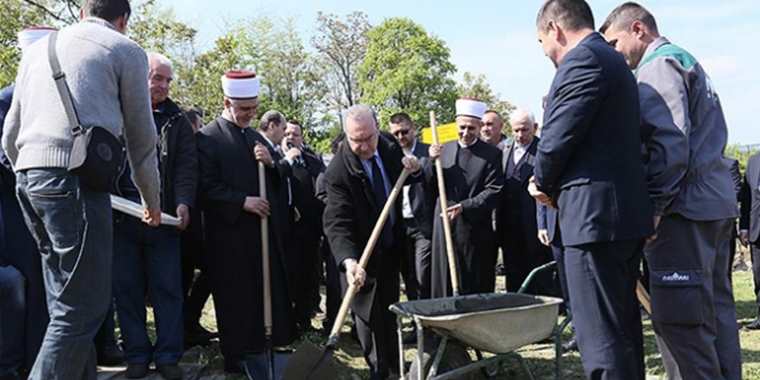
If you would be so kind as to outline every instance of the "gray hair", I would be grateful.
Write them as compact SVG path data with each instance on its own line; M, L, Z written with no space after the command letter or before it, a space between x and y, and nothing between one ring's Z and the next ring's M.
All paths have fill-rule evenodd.
M526 119L532 124L530 125L535 125L536 123L534 114L528 110L524 108L517 108L510 114L510 124L513 125L517 121L524 119Z
M269 110L263 114L260 120L260 129L264 131L268 129L269 124L273 122L278 125L284 125L287 121L281 112L274 110Z
M370 106L362 104L355 104L346 111L344 115L343 130L346 131L347 125L347 120L362 121L366 121L371 120L374 124L377 129L378 123L376 115L374 111Z
M162 54L157 52L150 52L147 54L149 62L156 61L161 65L166 66L168 66L173 72L173 64L171 60L169 58Z
M639 4L634 2L626 2L613 10L600 28L600 33L605 33L608 29L615 30L624 30L629 28L634 21L639 21L645 25L653 32L658 33L658 29L656 21L653 15L645 8Z

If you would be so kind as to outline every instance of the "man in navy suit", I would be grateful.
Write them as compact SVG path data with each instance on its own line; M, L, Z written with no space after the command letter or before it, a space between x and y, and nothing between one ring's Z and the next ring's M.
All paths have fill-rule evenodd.
M635 290L644 239L653 234L653 209L648 197L640 151L638 91L635 80L622 55L616 53L594 29L593 14L584 0L547 0L540 9L537 19L538 36L545 53L558 68L547 98L542 138L537 147L535 175L529 186L532 194L538 200L558 208L558 222L565 253L565 270L578 343L586 376L591 379L644 379L644 369L641 324Z

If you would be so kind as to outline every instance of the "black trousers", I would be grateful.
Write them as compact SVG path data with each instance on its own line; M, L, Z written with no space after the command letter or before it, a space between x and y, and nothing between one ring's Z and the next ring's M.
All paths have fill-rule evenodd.
M644 380L643 339L639 309L635 291L641 254L642 241L638 240L593 243L564 247L564 257L565 271L576 336L586 377L593 380Z
M205 267L204 249L205 249L202 226L202 217L200 212L194 212L191 216L191 224L186 231L183 231L180 236L180 243L182 274L182 283L184 300L183 309L184 327L186 331L191 330L199 325L202 311L211 293L211 286L209 282ZM196 268L200 270L200 274L196 277L195 272Z
M354 313L354 320L358 337L366 362L369 367L371 380L384 380L389 378L398 378L399 360L397 325L396 316L387 308L398 299L399 285L391 283L393 279L385 280L378 280L377 287L369 320L365 320ZM394 275L398 279L398 272Z
M760 241L750 244L751 252L752 268L754 284L754 290L756 297L756 302L758 306L758 316L760 316Z
M432 244L431 240L422 233L414 220L405 219L407 227L405 232L407 241L405 255L402 259L402 263L401 270L407 293L407 298L411 300L420 299L430 299L431 275L431 266Z

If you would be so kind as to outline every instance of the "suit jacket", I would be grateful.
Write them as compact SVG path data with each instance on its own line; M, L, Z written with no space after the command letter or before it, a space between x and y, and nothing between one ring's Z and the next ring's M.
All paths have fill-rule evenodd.
M302 152L302 159L292 166L292 173L291 182L294 200L302 217L298 223L298 228L309 235L317 238L321 236L322 232L322 214L324 210L324 204L316 196L317 191L316 186L317 179L325 170L325 166L320 156L315 153L304 149Z
M760 153L756 153L749 158L740 195L741 208L740 229L749 231L749 238L751 242L756 243L760 237Z
M546 248L537 239L536 201L527 191L529 179L533 176L536 150L540 139L535 137L520 160L515 165L513 158L515 146L514 142L508 146L502 160L505 171L504 187L500 195L500 202L497 210L496 227L501 246L504 251L511 251L516 254L525 254L530 255Z
M349 258L359 260L384 205L377 204L368 175L364 171L360 160L343 141L328 166L324 176L327 192L327 199L323 219L325 233L337 265L343 270L343 261ZM392 223L394 247L383 250L378 242L366 268L367 280L357 295L352 308L363 319L368 322L375 297L379 296L383 300L379 304L391 302L398 299L399 278L398 274L403 234L402 209L402 198L398 197L394 205L395 218L389 218L385 223ZM391 187L401 174L403 153L401 147L392 139L381 133L377 149ZM383 293L377 295L378 282L382 282Z
M427 239L431 239L433 227L433 210L435 206L433 197L429 196L430 193L424 183L409 184L409 199L412 212L416 223L421 232ZM429 145L425 144L418 140L412 153L416 158L421 159L429 157Z
M591 33L564 57L558 68L547 98L542 137L537 149L535 173L538 188L557 201L559 208L559 222L564 245L569 245L643 238L653 233L653 208L648 196L640 153L639 100L636 82L622 55L613 50L598 33Z

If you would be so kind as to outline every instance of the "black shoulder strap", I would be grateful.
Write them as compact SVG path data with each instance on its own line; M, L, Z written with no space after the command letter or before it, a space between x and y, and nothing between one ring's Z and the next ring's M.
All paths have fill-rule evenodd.
M61 69L56 50L56 42L58 32L53 31L49 36L48 51L49 64L52 70L53 77L67 116L70 125L75 136L83 132L80 124L69 88L65 79L65 74Z

